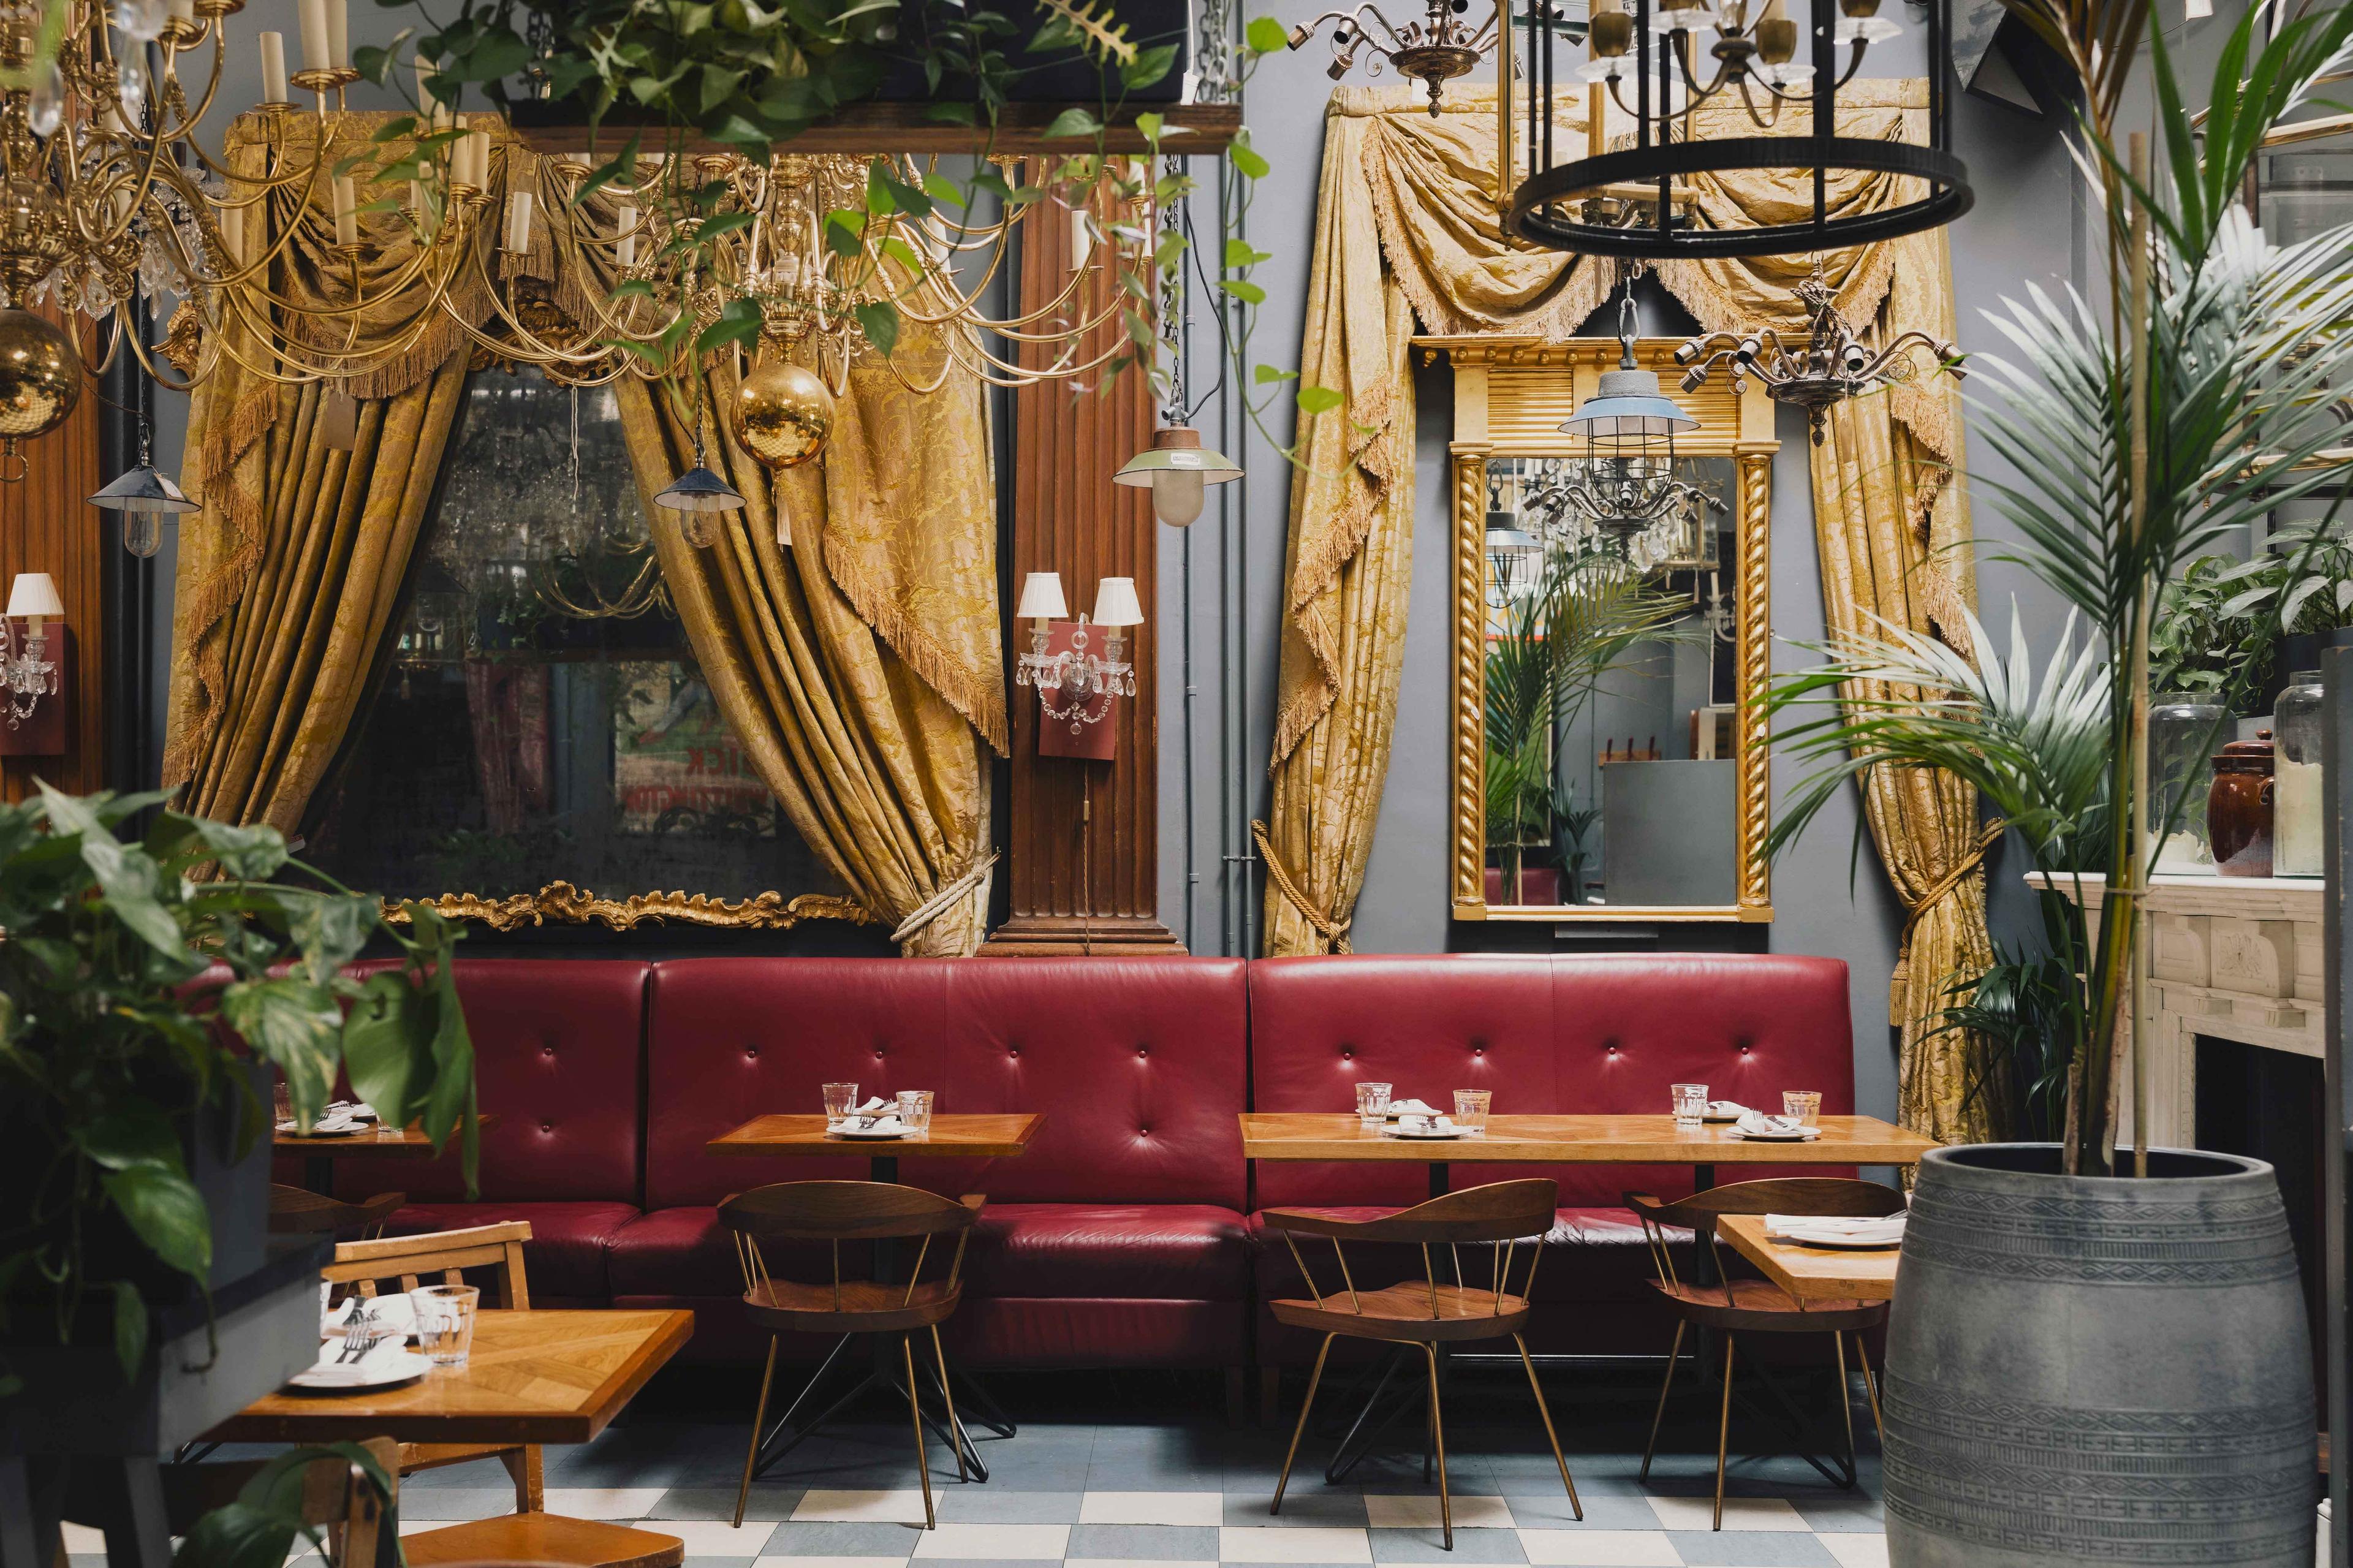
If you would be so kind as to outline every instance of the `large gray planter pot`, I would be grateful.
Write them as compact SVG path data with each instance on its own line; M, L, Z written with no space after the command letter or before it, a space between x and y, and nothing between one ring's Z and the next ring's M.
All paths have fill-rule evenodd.
M1888 1333L1883 1402L1885 1521L1892 1568L2041 1568L2047 1564L2308 1565L2315 1542L2316 1411L2298 1271L2272 1167L2254 1159L2191 1151L2152 1151L2150 1180L2061 1177L2055 1145L1993 1144L1935 1150L1920 1166Z

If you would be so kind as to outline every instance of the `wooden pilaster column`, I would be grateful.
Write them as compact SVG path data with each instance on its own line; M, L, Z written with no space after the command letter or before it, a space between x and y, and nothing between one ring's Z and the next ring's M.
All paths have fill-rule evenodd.
M1118 467L1149 444L1154 423L1149 378L1132 368L1103 390L1100 374L1025 387L1015 395L1015 517L1012 545L1015 594L1029 571L1059 572L1072 616L1092 610L1098 581L1106 576L1131 576L1147 619L1128 637L1137 694L1116 704L1116 755L1110 763L1039 756L1037 742L1042 714L1035 689L1016 685L1011 692L1010 918L984 944L983 954L1174 954L1185 949L1156 916L1156 659L1155 529L1148 490L1112 484ZM1070 226L1043 212L1025 226L1019 289L1025 313L1052 301L1069 283ZM1117 289L1107 278L1070 303L1078 320L1100 312ZM1124 335L1117 310L1077 357L1091 360ZM1015 627L1015 653L1029 647L1028 623Z

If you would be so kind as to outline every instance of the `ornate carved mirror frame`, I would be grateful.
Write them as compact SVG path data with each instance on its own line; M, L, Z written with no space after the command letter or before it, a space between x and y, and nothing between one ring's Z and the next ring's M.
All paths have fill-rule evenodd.
M1731 458L1735 474L1736 600L1735 902L1720 905L1491 904L1486 898L1485 679L1488 627L1487 464L1492 458L1568 456L1572 441L1556 429L1618 360L1619 343L1609 337L1554 342L1515 336L1430 337L1413 340L1425 365L1445 359L1453 370L1454 621L1453 816L1450 887L1452 918L1464 921L1767 921L1772 918L1769 867L1763 852L1770 809L1769 753L1762 721L1752 706L1770 670L1769 552L1771 466L1777 450L1772 405L1755 381L1737 396L1719 376L1694 394L1679 392L1674 339L1639 339L1636 356L1700 425L1676 440L1678 458Z

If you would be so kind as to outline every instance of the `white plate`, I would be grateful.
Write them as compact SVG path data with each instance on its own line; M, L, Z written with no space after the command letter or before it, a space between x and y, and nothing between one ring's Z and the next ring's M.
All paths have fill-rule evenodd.
M391 1356L380 1356L369 1363L338 1365L328 1360L296 1375L286 1386L312 1392L339 1393L376 1389L411 1381L424 1374L431 1366L427 1357L417 1352L405 1350Z
M1777 1239L1816 1249L1865 1251L1894 1250L1902 1246L1902 1237L1887 1240L1858 1240L1852 1237L1827 1233L1800 1233L1791 1232Z
M1803 1142L1811 1141L1806 1131L1796 1131L1786 1133L1756 1132L1736 1130L1736 1136L1745 1141L1773 1142Z
M1445 1131L1408 1131L1401 1128L1388 1128L1384 1131L1384 1136L1399 1139L1413 1140L1452 1140L1468 1136L1468 1129L1456 1128Z
M294 1122L278 1123L277 1131L281 1135L309 1137L334 1137L348 1136L373 1130L374 1123L363 1124L343 1123L334 1124L314 1124L309 1133L300 1133Z
M828 1136L864 1141L896 1141L912 1135L905 1128L883 1131L869 1129L859 1130L842 1128L832 1131Z

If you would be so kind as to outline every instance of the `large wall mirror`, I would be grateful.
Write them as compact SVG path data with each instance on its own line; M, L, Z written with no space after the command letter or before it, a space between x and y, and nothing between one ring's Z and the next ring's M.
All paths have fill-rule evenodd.
M1719 378L1693 395L1675 392L1674 340L1638 341L1635 353L1699 424L1676 438L1673 457L1626 473L1603 473L1559 426L1618 359L1615 339L1419 338L1426 363L1442 356L1454 369L1453 471L1456 663L1452 912L1460 920L1769 921L1769 873L1761 852L1770 799L1766 742L1748 703L1769 669L1768 531L1773 438L1771 405L1755 386L1737 395ZM1640 520L1607 491L1631 480L1644 490Z

